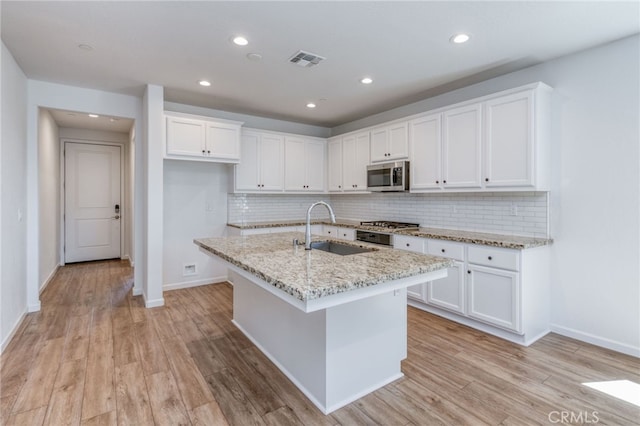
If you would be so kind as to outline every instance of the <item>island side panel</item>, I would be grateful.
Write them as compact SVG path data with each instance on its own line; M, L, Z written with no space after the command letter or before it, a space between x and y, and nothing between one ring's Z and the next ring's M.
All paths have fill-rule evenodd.
M306 313L266 291L254 283L234 272L230 271L233 284L233 321L250 340L319 408L326 413L326 334L326 319L324 310Z
M401 361L407 357L407 307L406 290L405 288L337 306L327 309L327 412L331 412L358 399L375 390L403 376L401 369Z

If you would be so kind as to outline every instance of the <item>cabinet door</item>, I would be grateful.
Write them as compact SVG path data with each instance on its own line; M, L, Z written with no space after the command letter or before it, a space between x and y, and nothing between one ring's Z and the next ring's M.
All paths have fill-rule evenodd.
M388 153L388 131L386 127L378 128L371 131L370 150L371 162L380 162L389 160Z
M398 249L408 251L420 253L426 252L425 247L426 242L423 238L405 236L395 235L394 238L394 249ZM407 297L423 302L426 302L426 283L422 283L413 286L407 287Z
M408 158L408 126L407 122L392 124L388 129L388 154L387 158L390 160L404 159Z
M305 157L306 181L306 190L317 192L321 192L325 190L325 155L326 144L324 141L314 140L310 140L306 142Z
M518 273L514 272L474 265L469 265L467 275L469 296L468 301L468 315L478 320L513 331L520 332L520 294Z
M167 127L166 140L167 155L196 156L201 157L206 154L205 143L205 127L204 122L187 118L173 117L167 117L166 120Z
M441 175L441 166L442 162L441 149L442 143L441 120L441 114L437 114L415 120L410 123L411 153L410 159L411 163L411 177L410 181L411 189L440 189L442 180Z
M267 191L279 191L283 189L284 138L280 135L266 133L261 135L260 150L261 189Z
M485 187L533 186L535 183L533 179L534 168L533 101L533 93L529 91L487 101L485 105L486 116L485 121Z
M443 114L444 166L443 184L445 188L466 187L481 187L481 180L481 104L476 104L447 111Z
M427 284L427 295L426 300L429 304L461 314L465 314L465 275L464 262L455 261L455 265L448 269L448 277L432 281Z
M328 163L327 168L328 172L328 190L332 192L342 192L343 170L342 140L340 138L329 140L327 144L328 156Z
M241 153L241 162L235 166L235 189L241 191L256 191L261 189L260 168L261 163L260 158L260 135L252 133L244 133L241 137L240 147Z
M207 122L205 139L206 143L207 156L229 160L240 160L239 126L222 123Z
M353 170L352 179L355 186L355 190L360 191L367 191L367 167L370 163L370 140L369 131L355 135L355 156L352 164Z
M303 138L287 137L285 140L285 190L294 191L302 191L306 190L306 161L305 148L306 142Z

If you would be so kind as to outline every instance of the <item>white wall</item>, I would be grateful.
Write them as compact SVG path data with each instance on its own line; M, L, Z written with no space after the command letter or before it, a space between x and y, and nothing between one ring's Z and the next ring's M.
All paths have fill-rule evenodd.
M0 303L0 350L4 349L27 310L26 274L27 270L27 240L26 155L27 124L26 120L27 102L27 79L4 44L2 43L0 55L0 66L1 80L0 84L1 102L0 183L1 204L0 231L1 236Z
M552 189L550 195L552 250L552 327L556 332L624 352L640 356L640 159L639 147L640 87L640 36L634 36L613 43L561 58L432 98L334 128L334 135L533 82L542 81L555 88L552 129Z
M164 230L163 277L165 290L224 281L227 279L227 268L224 263L199 251L193 240L201 237L224 236L227 222L227 189L230 166L225 164L171 160L164 160ZM196 264L197 274L190 276L183 275L183 269L185 264Z
M60 263L60 246L61 242L60 225L60 156L59 129L50 112L44 109L40 109L38 119L38 133L39 207L38 211L39 221L39 271L38 286L40 293L53 276Z

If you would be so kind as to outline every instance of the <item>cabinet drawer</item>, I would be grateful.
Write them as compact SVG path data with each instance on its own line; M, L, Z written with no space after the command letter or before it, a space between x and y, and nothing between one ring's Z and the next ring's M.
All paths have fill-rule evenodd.
M334 238L338 238L338 228L334 226L331 226L323 225L322 235Z
M356 230L351 228L337 228L337 238L344 240L353 241L355 241L356 237Z
M492 267L517 271L519 270L519 252L513 250L482 246L468 246L468 262L470 263Z
M428 242L427 253L436 256L444 257L453 259L461 261L464 261L464 245L458 243L454 243L446 241L438 240L429 240Z
M424 245L426 241L422 238L398 235L394 235L394 248L397 249L415 252L420 253L424 253Z

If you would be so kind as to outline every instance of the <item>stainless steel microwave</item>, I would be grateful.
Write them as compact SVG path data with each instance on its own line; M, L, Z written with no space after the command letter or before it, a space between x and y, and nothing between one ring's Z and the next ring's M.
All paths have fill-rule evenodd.
M375 192L400 192L409 190L409 161L398 161L367 166L367 190Z

